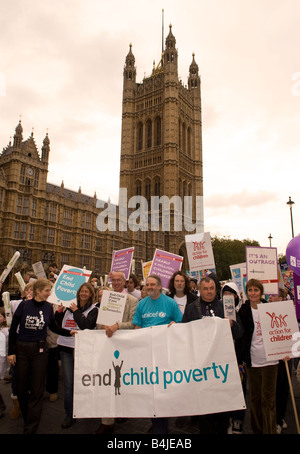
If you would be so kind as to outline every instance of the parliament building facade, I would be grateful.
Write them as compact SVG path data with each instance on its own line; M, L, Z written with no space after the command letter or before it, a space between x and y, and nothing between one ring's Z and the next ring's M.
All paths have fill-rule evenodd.
M148 203L149 219L148 228L136 231L119 229L102 231L97 230L97 218L102 209L97 208L97 195L90 196L65 188L63 182L59 187L47 181L50 154L50 140L47 133L39 152L32 132L25 141L21 120L16 127L13 139L3 150L0 156L0 274L16 250L21 253L13 272L32 270L32 264L41 261L46 271L50 263L56 262L59 268L65 264L87 268L99 276L109 273L111 263L112 251L134 246L135 272L142 278L141 262L151 260L156 247L184 257L183 270L188 269L184 235L195 232L175 231L173 227L175 212L171 205L171 229L151 231L150 218L152 196L166 196L171 200L174 195L184 201L184 196L190 196L193 201L192 220L203 223L203 212L197 212L195 205L196 196L203 197L201 97L199 69L193 54L189 69L188 84L184 86L178 76L178 53L171 25L158 66L153 65L152 73L139 84L136 80L135 58L130 45L125 61L123 76L122 124L120 168L120 189L126 189L127 201L135 196L143 196ZM12 272L5 282L5 287L9 290L18 286ZM163 214L160 209L160 219Z

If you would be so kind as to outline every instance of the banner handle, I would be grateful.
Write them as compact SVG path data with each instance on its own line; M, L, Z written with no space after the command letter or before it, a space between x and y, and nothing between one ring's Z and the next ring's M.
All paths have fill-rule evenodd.
M298 416L295 401L292 385L289 368L288 367L288 360L286 359L284 359L289 384L291 395L291 396L293 407L296 423L297 429L297 433L300 434L300 430Z

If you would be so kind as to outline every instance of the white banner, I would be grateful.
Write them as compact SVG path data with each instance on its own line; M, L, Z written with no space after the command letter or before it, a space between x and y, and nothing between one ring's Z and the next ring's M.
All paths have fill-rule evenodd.
M259 315L267 361L282 360L286 356L292 357L294 354L294 345L297 346L296 341L299 337L294 335L299 333L299 329L293 300L289 300L258 305Z
M165 325L133 330L119 330L109 339L103 331L87 330L79 332L75 337L74 402L74 418L105 417L164 417L205 414L244 409L245 404L229 321L214 317L202 319L183 324L174 324L169 327Z

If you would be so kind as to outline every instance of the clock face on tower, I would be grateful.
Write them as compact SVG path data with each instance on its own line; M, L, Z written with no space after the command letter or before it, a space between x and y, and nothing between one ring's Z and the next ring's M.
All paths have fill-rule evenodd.
M27 169L27 174L28 176L32 176L33 174L34 173L32 168L30 167L28 168Z

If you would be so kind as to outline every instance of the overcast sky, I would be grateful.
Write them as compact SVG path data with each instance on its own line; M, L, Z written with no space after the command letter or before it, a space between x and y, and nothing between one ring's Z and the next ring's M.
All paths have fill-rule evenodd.
M117 202L119 183L123 69L130 42L136 61L138 83L151 74L154 61L159 63L162 37L162 11L164 7L165 38L171 23L179 55L179 76L186 85L193 52L201 75L204 176L204 230L214 235L259 241L261 246L269 246L268 235L272 235L272 246L284 254L291 237L290 211L286 203L292 196L295 235L300 233L299 164L300 120L300 61L299 57L300 31L300 0L196 0L185 3L180 1L109 0L0 0L0 150L9 143L21 116L24 140L33 132L39 151L47 131L50 139L50 163L48 181L77 191L80 186L83 193Z

